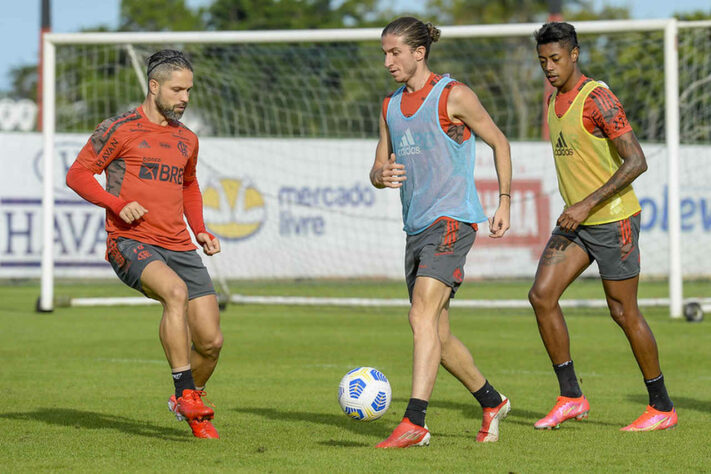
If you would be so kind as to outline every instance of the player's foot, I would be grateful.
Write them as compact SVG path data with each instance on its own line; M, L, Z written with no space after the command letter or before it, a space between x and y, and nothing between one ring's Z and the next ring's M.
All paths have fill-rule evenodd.
M537 429L558 429L561 423L570 419L581 420L587 418L590 407L588 402L585 396L574 398L559 396L555 405L547 416L537 421L533 426Z
M194 436L198 438L209 439L219 439L219 435L217 431L210 421L206 419L202 420L187 420L178 410L178 406L175 395L171 395L169 399L168 406L171 412L175 415L177 420L182 421L186 421L190 427Z
M185 389L181 397L176 400L174 395L170 397L168 404L170 409L176 416L177 420L211 420L214 416L214 411L209 407L204 405L201 397L205 395L204 391L193 390Z
M430 433L427 427L422 427L418 425L411 423L408 418L404 418L387 439L376 445L376 448L406 448L410 446L425 446L429 445Z
M510 400L503 395L501 395L502 401L497 407L491 408L483 408L483 414L482 425L477 435L476 440L478 442L496 442L499 438L499 422L507 416L511 409Z
M209 439L219 439L219 435L217 431L213 425L209 420L188 420L187 422L191 429L194 436L198 438Z
M676 427L678 419L677 414L673 407L671 411L665 412L660 411L648 405L645 411L641 416L628 426L621 428L621 431L647 431L671 429Z
M185 421L185 418L179 412L177 406L177 401L175 395L171 395L169 399L168 404L169 409L175 416L178 421Z

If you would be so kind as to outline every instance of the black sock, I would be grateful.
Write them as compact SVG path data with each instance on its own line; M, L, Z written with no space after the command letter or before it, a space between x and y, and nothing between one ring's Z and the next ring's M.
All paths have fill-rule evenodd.
M649 405L657 410L666 412L672 410L673 404L668 395L664 382L664 378L661 373L659 376L653 379L644 381L649 394Z
M484 408L494 408L501 404L502 400L501 396L486 379L484 386L475 392L471 392L472 394L480 404Z
M553 366L554 370L558 379L560 388L560 395L565 397L576 398L582 396L582 392L578 384L577 378L574 369L574 365L572 360Z
M193 378L191 368L186 370L172 373L173 378L175 387L176 399L182 397L183 390L188 389L194 390L195 386Z
M409 419L412 423L422 427L424 427L425 423L425 417L428 404L428 401L423 400L414 398L410 398L408 405L405 412L405 417Z

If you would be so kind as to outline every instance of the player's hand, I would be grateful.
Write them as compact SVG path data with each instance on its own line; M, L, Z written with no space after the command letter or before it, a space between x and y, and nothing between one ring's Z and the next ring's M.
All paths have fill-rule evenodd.
M207 232L202 232L197 234L196 239L201 245L205 254L209 256L215 255L221 251L220 243L218 238Z
M142 218L149 211L136 201L134 201L129 203L120 211L119 216L122 220L128 224L130 224Z
M381 171L380 179L383 186L391 188L398 188L402 187L402 182L406 180L404 164L396 163L396 155L391 152L390 158L386 164L383 167Z
M510 227L510 205L501 203L497 209L493 217L489 218L489 238L502 238L506 232Z
M558 219L557 224L561 229L567 232L571 232L577 229L577 228L589 215L591 209L583 200L565 209Z

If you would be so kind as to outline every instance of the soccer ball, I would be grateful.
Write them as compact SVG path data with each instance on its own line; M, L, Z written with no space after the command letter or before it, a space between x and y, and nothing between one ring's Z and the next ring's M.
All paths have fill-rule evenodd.
M338 400L345 414L356 420L367 421L372 421L381 417L389 408L392 396L390 384L383 373L371 367L358 367L348 372L342 379L339 386Z

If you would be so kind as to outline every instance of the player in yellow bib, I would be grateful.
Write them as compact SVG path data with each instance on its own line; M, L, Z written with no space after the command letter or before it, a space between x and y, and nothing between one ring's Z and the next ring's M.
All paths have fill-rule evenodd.
M569 335L559 303L561 294L593 261L597 262L611 316L624 331L644 378L649 395L649 403L643 415L621 430L626 431L647 431L671 428L677 425L677 415L666 389L660 367L655 339L638 307L637 298L640 263L638 240L641 208L631 184L647 167L645 156L628 122L620 102L605 84L586 77L578 67L579 47L575 30L569 23L546 23L535 34L539 62L548 80L556 89L550 97L547 116L559 187L565 207L541 256L534 283L529 293L541 336L559 381L560 395L550 413L533 425L539 429L557 428L565 420L586 418L590 407L578 384L570 352Z

